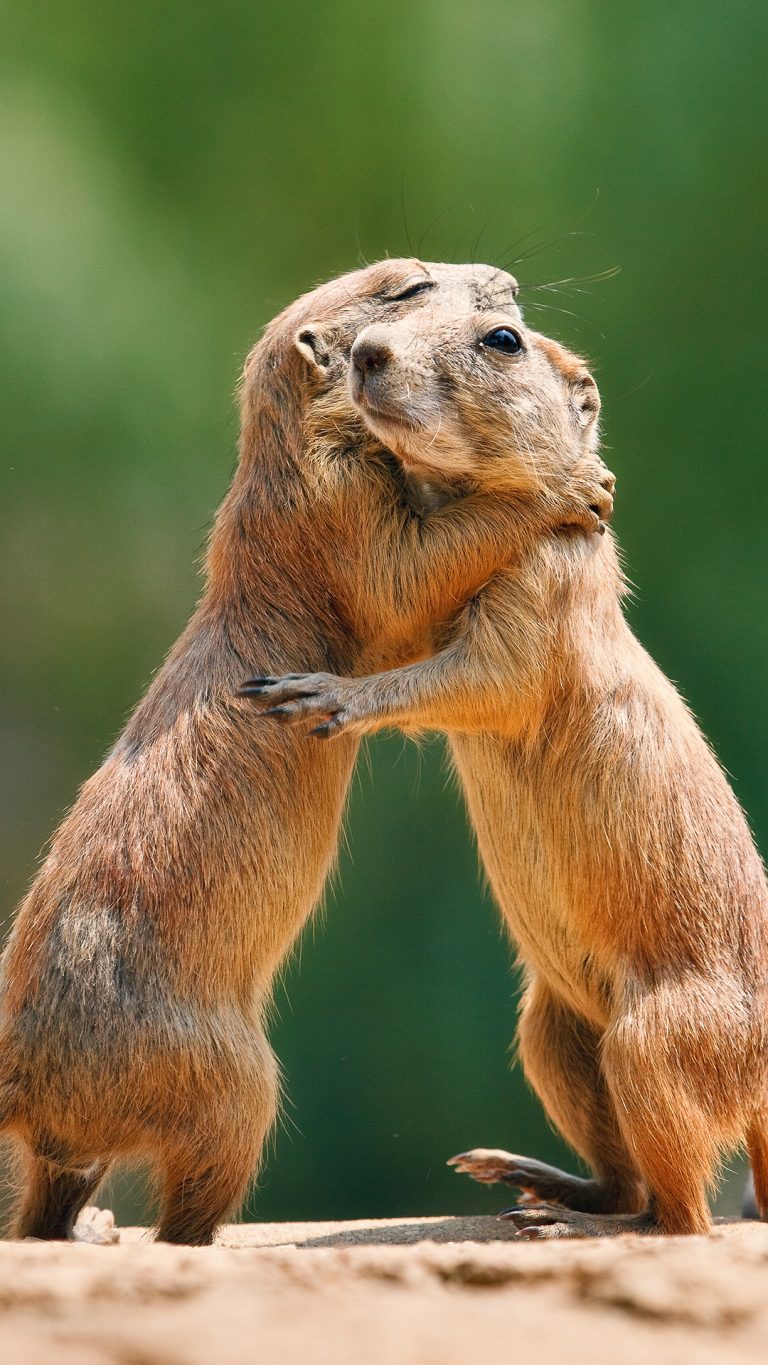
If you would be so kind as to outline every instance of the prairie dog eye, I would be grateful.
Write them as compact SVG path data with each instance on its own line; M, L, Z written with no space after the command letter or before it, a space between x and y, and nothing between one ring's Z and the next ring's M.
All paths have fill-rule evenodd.
M421 277L408 283L398 292L388 295L386 299L387 302L400 302L405 301L432 290L435 286L434 281Z
M516 331L509 327L500 327L495 329L482 338L481 344L487 348L495 350L503 354L513 356L521 353L524 349L522 339Z

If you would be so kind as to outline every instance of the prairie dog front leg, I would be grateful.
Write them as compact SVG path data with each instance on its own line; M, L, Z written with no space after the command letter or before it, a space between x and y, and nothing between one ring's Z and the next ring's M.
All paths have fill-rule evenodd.
M396 626L396 637L418 647L395 650L391 662L421 655L423 642L434 638L435 628L449 622L499 574L514 571L545 535L564 534L590 539L603 532L613 513L614 477L598 457L591 454L581 459L553 488L544 486L534 494L513 495L479 491L451 499L420 517L405 509L381 525L381 536L361 562L355 611L374 637L378 629L386 640Z
M467 605L455 624L452 641L441 651L424 661L357 679L327 674L288 675L280 678L263 676L249 680L238 693L251 699L262 714L284 725L309 724L312 736L326 739L342 733L367 733L390 727L471 732L489 730L517 733L543 701L544 664L549 634L542 605L532 584L510 571L487 586L480 597Z

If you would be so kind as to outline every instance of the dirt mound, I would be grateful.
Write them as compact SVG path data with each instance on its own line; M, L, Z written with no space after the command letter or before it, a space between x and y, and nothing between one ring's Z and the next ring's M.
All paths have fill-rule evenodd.
M14 1365L239 1365L274 1361L290 1365L490 1365L528 1357L574 1365L634 1365L652 1359L659 1365L724 1364L768 1359L768 1226L723 1223L710 1238L519 1243L493 1218L442 1218L340 1223L246 1225L226 1228L213 1249L189 1249L155 1245L138 1229L121 1230L116 1246L0 1243L0 1360Z

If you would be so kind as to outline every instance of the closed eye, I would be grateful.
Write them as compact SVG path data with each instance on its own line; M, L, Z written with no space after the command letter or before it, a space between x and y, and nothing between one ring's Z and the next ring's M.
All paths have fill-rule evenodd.
M409 300L434 288L435 282L428 279L421 279L403 288L399 293L386 295L385 302L397 302Z

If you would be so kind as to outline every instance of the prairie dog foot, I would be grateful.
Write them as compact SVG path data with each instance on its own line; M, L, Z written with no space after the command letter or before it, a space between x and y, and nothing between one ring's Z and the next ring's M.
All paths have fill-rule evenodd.
M512 1222L518 1239L525 1240L566 1239L617 1236L629 1233L652 1235L660 1233L658 1225L650 1210L640 1214L616 1214L610 1215L588 1214L546 1204L541 1204L530 1207L515 1207L498 1214L499 1219Z
M534 1159L517 1156L502 1150L477 1148L451 1158L447 1164L483 1184L506 1183L522 1191L521 1205L531 1205L541 1202L560 1205L572 1210L588 1213L607 1213L616 1211L617 1190L611 1189L595 1180L581 1178Z
M115 1224L113 1212L109 1209L102 1209L89 1205L82 1210L75 1224L72 1234L72 1241L101 1245L110 1245L119 1243L119 1232Z
M458 1173L465 1173L478 1182L487 1184L500 1183L520 1184L515 1178L521 1159L502 1149L477 1148L455 1155L447 1161L447 1165L455 1168Z

